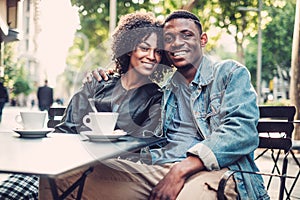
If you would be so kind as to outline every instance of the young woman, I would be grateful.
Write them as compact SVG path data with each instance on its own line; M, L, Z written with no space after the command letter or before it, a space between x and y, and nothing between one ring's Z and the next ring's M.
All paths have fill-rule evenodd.
M118 112L119 114L116 129L121 129L132 135L138 136L147 131L153 131L158 124L160 116L160 104L162 94L159 87L153 80L159 81L165 68L159 64L162 58L162 41L161 30L153 14L137 12L137 13L128 14L122 17L113 35L112 47L113 55L118 75L110 76L110 80L99 82L94 79L90 82L85 83L79 92L73 96L67 108L61 124L56 127L56 132L77 133L88 129L83 125L82 118L92 110L87 100L90 98L94 99L96 107L99 112Z
M110 76L110 80L99 82L95 80L85 83L81 89L72 98L67 108L61 123L56 128L56 132L73 133L78 133L88 129L83 125L82 118L92 111L88 101L89 98L94 98L97 110L103 112L119 112L116 128L121 129L132 135L141 136L147 131L154 131L158 124L160 116L160 105L162 93L159 87L153 80L161 81L163 73L166 69L163 65L159 65L162 59L161 51L163 43L162 40L162 31L153 14L137 12L123 16L120 20L114 32L112 46L113 56L116 66L116 71L119 75ZM0 186L0 198L27 199L37 199L38 193L38 176L13 175ZM24 188L27 193L20 193L14 185L18 185L18 188ZM40 199L45 199L41 196Z

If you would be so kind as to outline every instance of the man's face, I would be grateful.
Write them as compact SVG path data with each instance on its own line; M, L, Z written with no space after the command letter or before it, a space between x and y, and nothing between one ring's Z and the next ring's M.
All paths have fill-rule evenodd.
M198 67L200 63L202 57L201 38L202 40L199 30L193 20L189 19L181 18L173 19L167 22L164 27L164 41L165 49L168 53L168 56L176 68L184 68L190 66ZM205 33L205 38L207 38ZM205 41L205 46L207 39Z

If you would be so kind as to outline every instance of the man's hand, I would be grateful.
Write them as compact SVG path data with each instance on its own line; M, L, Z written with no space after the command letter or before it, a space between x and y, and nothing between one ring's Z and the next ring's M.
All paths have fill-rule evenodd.
M111 71L108 70L104 71L106 70L102 68L98 68L98 69L92 71L92 74L95 79L99 82L103 80L107 81L108 79L108 74L111 74Z
M171 169L166 175L152 190L150 195L149 200L175 200L179 193L183 187L185 182L185 178L179 176L177 171L176 166L175 166L171 168Z
M110 78L108 78L108 74L109 74L113 75L114 73L113 69L108 69L98 68L92 71L92 72L88 74L83 82L83 83L87 82L91 82L94 77L98 82L99 82L103 80L106 81Z
M194 156L189 156L184 160L179 163L175 164L166 175L152 190L150 195L149 200L175 200L182 189L184 185L187 178L196 173L204 169L204 166L202 162L198 157Z

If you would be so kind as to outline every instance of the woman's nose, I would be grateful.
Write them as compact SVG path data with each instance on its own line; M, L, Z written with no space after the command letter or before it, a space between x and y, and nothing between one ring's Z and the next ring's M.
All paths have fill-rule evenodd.
M155 53L156 53L154 49L151 49L148 53L147 58L148 56L148 59L153 60L157 59L155 57Z

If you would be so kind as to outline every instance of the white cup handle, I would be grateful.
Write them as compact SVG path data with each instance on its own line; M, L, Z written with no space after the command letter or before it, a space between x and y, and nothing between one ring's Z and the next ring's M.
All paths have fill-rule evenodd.
M90 127L88 128L92 129L91 120L90 116L89 115L85 115L83 118L83 122L85 126Z
M17 123L22 124L22 120L21 115L16 115L15 120Z

